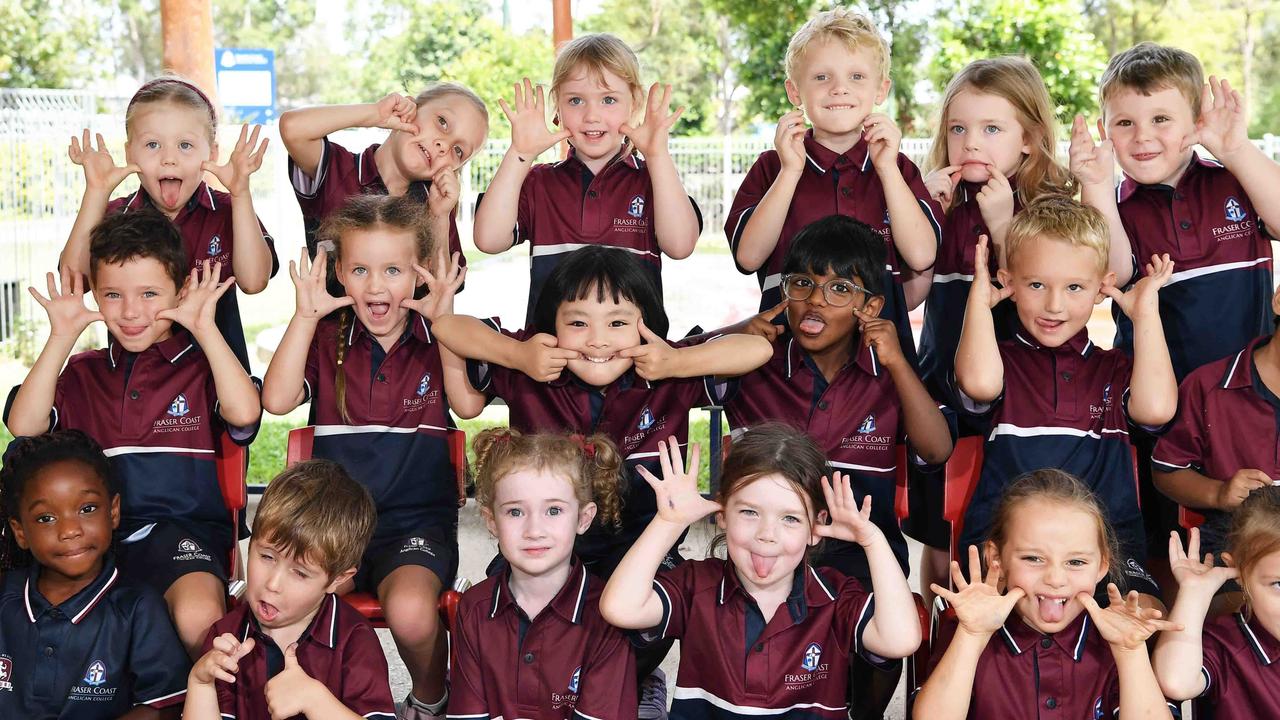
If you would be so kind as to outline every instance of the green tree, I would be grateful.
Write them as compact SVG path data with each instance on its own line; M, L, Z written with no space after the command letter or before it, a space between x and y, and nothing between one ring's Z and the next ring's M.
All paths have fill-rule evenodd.
M101 13L96 5L75 0L0 0L0 86L60 88L87 86L99 78L104 68L105 55L94 41Z
M551 37L543 30L531 30L518 37L495 25L489 38L477 45L465 49L462 54L445 66L444 78L462 83L477 93L490 109L490 136L503 138L510 137L510 125L498 105L499 98L504 98L510 103L513 96L513 84L525 76L536 82L549 83L553 62Z
M961 68L976 59L1005 54L1024 54L1039 70L1046 83L1060 120L1068 123L1077 112L1091 117L1097 114L1096 85L1106 62L1100 43L1085 29L1080 6L1072 0L1046 0L1040 3L1024 3L1019 0L960 0L952 9L941 13L943 18L937 25L939 46L930 74L940 88Z

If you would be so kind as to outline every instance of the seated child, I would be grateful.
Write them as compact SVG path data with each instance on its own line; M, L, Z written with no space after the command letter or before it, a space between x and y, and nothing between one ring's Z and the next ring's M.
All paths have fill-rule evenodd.
M1069 198L1049 194L1030 203L1011 221L1006 240L1006 267L998 270L1002 288L993 287L987 269L987 237L978 239L973 278L954 370L965 410L989 416L990 425L981 477L965 514L960 547L975 544L988 535L993 513L1010 479L1041 468L1059 468L1077 476L1101 499L1109 521L1121 535L1121 553L1116 561L1129 586L1154 599L1160 590L1145 567L1147 550L1137 492L1129 424L1158 429L1173 419L1176 408L1176 385L1157 311L1158 291L1168 281L1174 268L1167 257L1153 257L1146 276L1125 294L1113 286L1114 275L1106 270L1109 231L1100 213ZM1114 350L1100 350L1090 342L1086 325L1095 305L1109 296L1140 328L1133 358ZM1015 305L1019 326L1012 341L997 342L991 308L1008 297Z
M618 475L623 463L612 443L602 435L525 434L505 428L484 431L475 440L477 506L506 563L506 569L467 591L461 601L452 638L457 659L452 672L449 718L537 717L541 720L595 718L634 720L637 716L635 657L625 636L602 619L597 605L604 582L591 575L573 554L574 539L595 522L611 528L618 524L620 507Z
M919 625L908 584L881 530L870 519L873 504L869 497L859 507L848 478L836 471L827 481L827 459L804 433L777 423L756 427L735 443L725 461L718 499L706 500L698 490L699 449L693 445L687 470L675 439L660 444L662 479L640 469L658 497L658 513L612 575L599 602L602 615L617 627L644 631L652 638L681 638L680 666L670 718L730 719L751 716L844 720L847 716L845 680L851 653L878 664L911 654L920 644ZM660 567L668 547L693 523L714 512L727 557L686 562L673 570ZM870 567L871 589L835 570L814 568L809 562L809 549L826 537L862 545Z
M1171 534L1169 548L1172 569L1180 587L1169 619L1182 627L1160 634L1153 661L1157 678L1165 695L1176 701L1201 697L1219 720L1248 720L1280 716L1280 666L1275 663L1280 654L1280 603L1277 599L1277 582L1280 577L1280 488L1269 487L1253 492L1234 513L1228 539L1227 568L1215 562L1212 552L1200 559L1199 532L1192 528L1185 553L1176 534ZM1220 586L1234 578L1240 583L1246 603L1237 613L1212 619L1205 617Z
M273 479L257 507L248 554L246 592L239 605L209 629L203 644L204 653L191 670L183 716L187 720L216 720L222 718L394 718L395 709L388 683L388 667L377 635L361 614L338 598L334 591L352 578L377 520L372 496L335 462L311 459L294 465Z
M1024 475L1003 488L981 556L977 546L969 546L968 581L956 561L950 564L954 590L934 584L944 615L934 639L930 674L914 701L915 716L932 720L988 719L1033 720L1046 717L1046 708L1062 718L1172 718L1151 668L1145 641L1157 631L1177 628L1156 610L1139 607L1136 590L1123 597L1113 581L1106 586L1110 604L1102 609L1094 598L1095 587L1105 579L1119 580L1117 539L1100 502L1079 480L1057 469L1043 469Z
M228 431L235 442L248 445L256 433L261 414L258 390L214 322L216 304L235 282L234 276L222 279L220 263L189 271L177 227L157 211L141 210L109 216L92 230L90 274L98 312L86 309L82 277L64 266L60 286L51 272L47 279L49 298L30 290L49 315L51 335L23 383L11 392L3 417L13 436L33 436L55 429L80 429L102 445L121 481L121 520L116 532L117 565L122 574L163 593L180 638L194 659L207 627L224 613L226 565L233 547L233 529L217 480L214 456L222 433ZM109 334L108 346L68 358L83 330L95 321L105 321Z
M177 718L189 661L169 619L162 599L152 590L120 576L111 553L112 533L121 518L118 479L99 445L78 430L62 430L12 442L0 473L0 503L5 521L0 536L4 575L0 590L0 717L78 720L133 720Z

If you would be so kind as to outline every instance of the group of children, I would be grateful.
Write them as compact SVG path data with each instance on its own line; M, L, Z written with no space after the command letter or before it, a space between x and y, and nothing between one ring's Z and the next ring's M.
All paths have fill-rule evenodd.
M455 224L459 168L486 142L489 112L471 90L448 82L367 105L290 110L279 121L308 247L289 267L297 308L262 380L251 377L234 291L260 292L278 268L272 239L255 216L249 187L266 147L245 127L227 163L218 165L214 107L196 86L173 76L146 83L128 106L125 166L86 132L69 149L87 179L81 209L46 293L30 291L49 314L50 336L25 381L10 394L3 420L16 439L5 455L1 496L5 519L0 614L0 716L40 718L606 718L880 718L906 659L928 640L933 654L909 700L918 717L1169 716L1181 699L1208 698L1221 718L1279 715L1280 595L1280 349L1269 344L1279 303L1265 222L1280 198L1280 168L1248 141L1242 98L1184 51L1143 43L1113 57L1102 80L1098 139L1076 118L1068 166L1058 163L1053 105L1037 69L1022 57L976 60L949 82L926 175L898 150L902 133L877 108L889 91L889 48L867 17L841 9L816 14L792 38L785 60L790 111L739 189L725 227L738 270L759 276L761 313L734 326L672 341L662 298L660 260L692 253L702 222L668 152L670 86L643 87L635 54L613 35L584 35L560 49L548 95L525 79L500 106L512 124L512 143L475 213L474 245L487 253L530 244L531 288L523 326L453 314L467 272ZM237 533L214 476L221 442L252 443L263 409L280 415L309 402L314 456L273 478L254 516L243 595L228 606L226 586ZM485 579L462 596L448 642L436 605L458 572L458 492L447 439L455 417L472 418L497 397L509 407L509 426L473 437L475 505L499 548ZM699 446L688 442L690 409L721 404L734 431L713 498L698 491ZM966 438L981 438L984 464L959 528L942 519L949 455ZM413 687L401 704L393 700L378 636L342 594L375 594ZM904 531L922 542L920 594L938 599L931 638L920 633ZM712 514L721 533L707 559L685 561L677 551L690 525ZM1118 322L1114 350L1095 347L1085 324L1106 297ZM387 128L387 140L355 154L327 136L350 126ZM677 638L683 643L670 711L659 665ZM108 347L71 356L82 330L102 320ZM1184 544L1174 530L1177 503L1205 514ZM906 313L925 303L925 327L917 350ZM567 140L567 159L535 166L534 158ZM136 173L139 190L111 201L116 186Z

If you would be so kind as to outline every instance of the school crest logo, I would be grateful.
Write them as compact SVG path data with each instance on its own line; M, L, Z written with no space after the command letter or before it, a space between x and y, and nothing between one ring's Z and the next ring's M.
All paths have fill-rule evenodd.
M201 552L201 547L194 541L188 538L185 538L178 543L178 550L183 553L196 553Z
M815 642L808 645L804 652L801 665L802 669L809 672L813 672L819 667L821 658L821 646Z
M857 432L864 435L874 433L877 428L875 419L873 414L869 414L858 427Z
M417 397L421 398L425 396L429 388L431 378L430 373L424 373L417 387L416 393Z
M104 664L99 660L95 660L87 669L83 678L83 682L90 687L98 687L102 685L106 682L107 678Z
M570 679L568 686L568 692L573 693L577 693L579 690L581 666L575 669Z
M184 394L179 393L173 400L169 406L167 414L172 417L184 417L190 412L190 408Z
M13 691L12 679L13 663L11 658L6 655L0 655L0 690Z
M647 430L654 425L654 417L651 411L647 406L642 411L637 428L640 430Z
M425 546L425 540L420 537L413 537L408 539L407 546L413 548L421 548Z
M631 200L628 206L628 213L631 217L640 218L644 215L645 202L645 198L641 195L636 195Z
M1231 222L1237 223L1242 221L1248 216L1236 197L1232 196L1227 198L1224 209L1226 219Z
M222 251L220 236L214 234L209 241L208 252L209 256L213 257L219 255Z

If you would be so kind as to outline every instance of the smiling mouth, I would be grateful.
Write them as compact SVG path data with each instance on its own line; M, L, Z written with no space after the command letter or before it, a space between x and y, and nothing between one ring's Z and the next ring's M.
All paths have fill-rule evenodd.
M593 141L601 139L606 135L606 131L602 130L593 130L591 131L583 131L582 135L588 139Z
M91 552L94 548L91 546L86 546L60 553L60 557L70 559L80 557Z
M606 356L593 356L585 354L580 354L581 359L594 364L605 364L615 359L617 354L613 354Z
M828 110L849 110L854 108L856 106L849 104L830 104L823 107Z
M120 325L120 330L123 335L130 337L135 337L141 335L147 329L146 325L133 326L131 325Z
M433 164L433 160L430 154L425 146L421 143L415 143L417 147L423 155L424 161L429 169Z
M1131 156L1134 160L1141 161L1148 161L1157 157L1161 154L1157 152L1149 152L1147 153L1136 153Z

